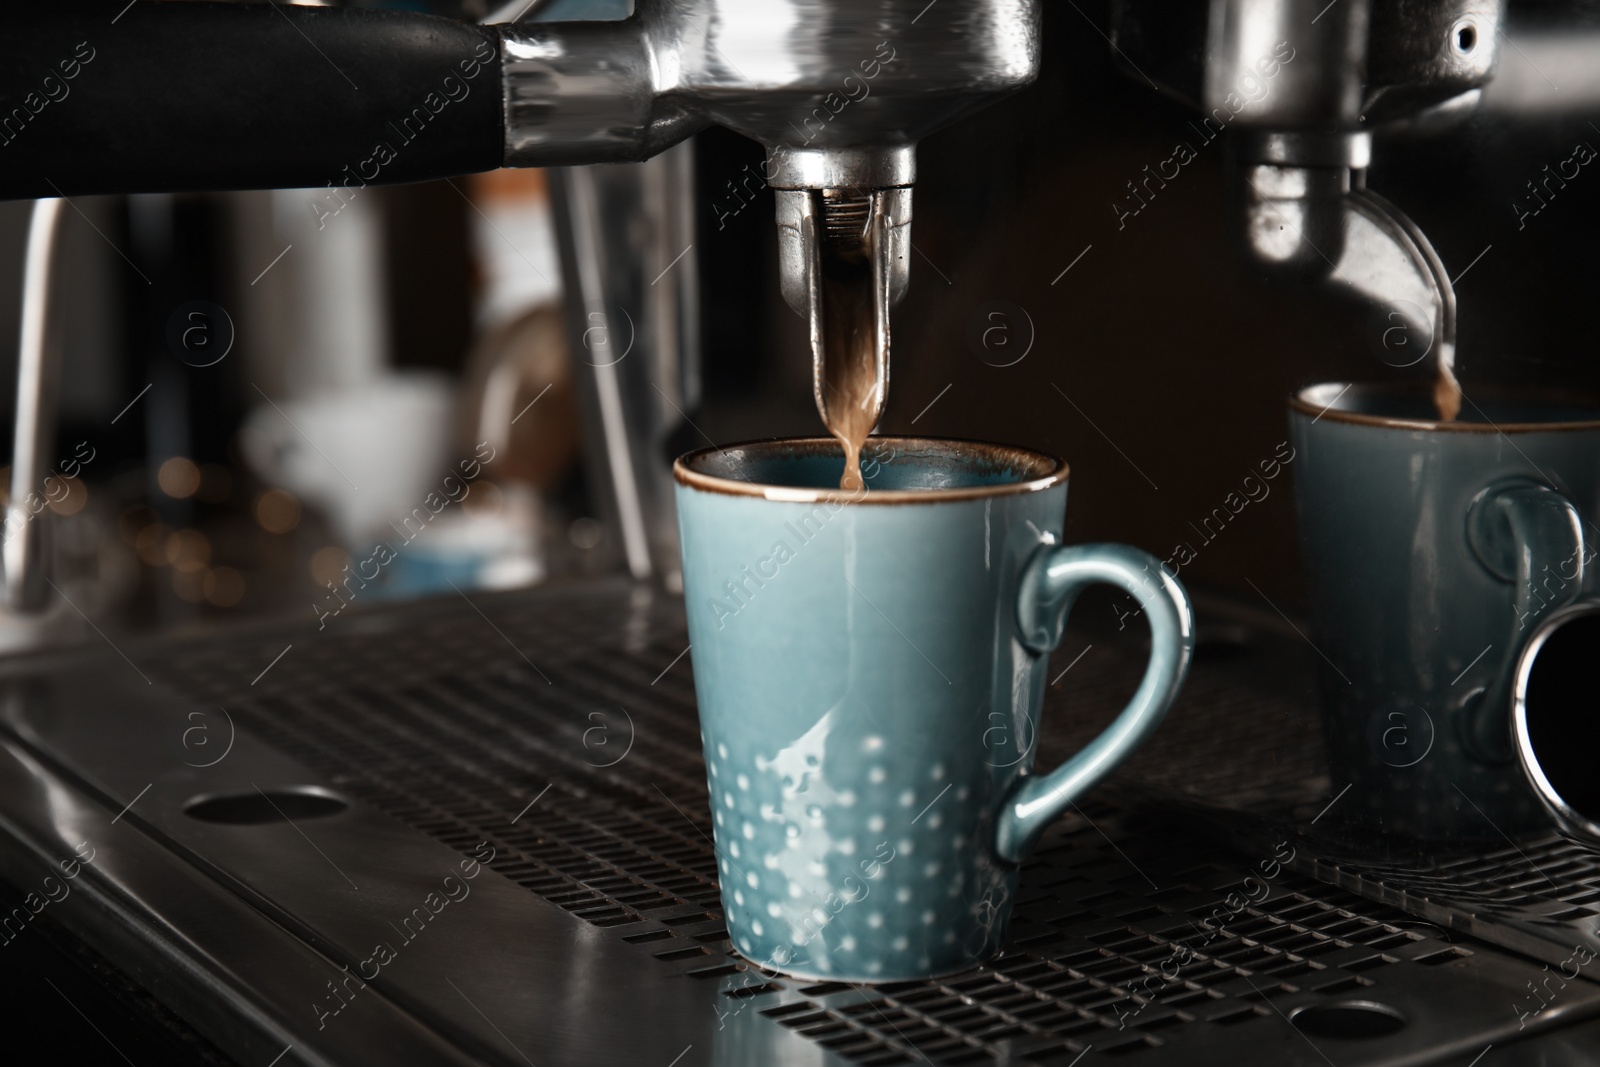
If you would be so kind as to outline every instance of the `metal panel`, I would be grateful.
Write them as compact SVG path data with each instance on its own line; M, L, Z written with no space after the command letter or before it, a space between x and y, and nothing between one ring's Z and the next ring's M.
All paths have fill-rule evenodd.
M355 1010L374 1003L484 1060L541 1063L1072 1063L1116 1055L1137 1063L1423 1064L1464 1057L1600 1013L1600 987L1576 980L1543 1012L1521 1021L1509 1005L1545 973L1537 966L1305 876L1191 832L1195 812L1278 812L1328 801L1313 712L1301 694L1309 673L1294 647L1246 630L1205 631L1192 682L1169 724L1090 809L1061 822L1027 866L1007 953L990 965L949 979L874 987L808 983L763 973L731 953L720 912L681 601L622 582L414 605L333 619L322 634L283 624L154 645L9 664L7 723L34 760L60 759L61 769L12 767L0 779L21 792L7 811L30 811L29 778L80 776L105 821L139 797L110 833L139 839L235 910L266 917L320 957L319 981L368 958L374 941L394 943L397 958L319 1032L312 1002L322 983L246 990L234 1002L282 1015L331 1062L363 1062L321 1044L326 1035L367 1028ZM1116 711L1136 680L1142 652L1116 635L1073 635L1066 641L1039 757L1047 763ZM344 813L273 826L199 823L181 811L199 793L312 786L350 801ZM1383 1004L1404 1023L1395 1034L1370 1039L1304 1034L1286 1019L1304 1009L1353 1001ZM444 906L423 936L389 929L484 841L495 857L464 900ZM181 940L192 910L147 884L128 904ZM233 950L215 943L198 955L200 972L239 965ZM1219 914L1253 871L1269 892ZM1213 813L1222 834L1250 837Z

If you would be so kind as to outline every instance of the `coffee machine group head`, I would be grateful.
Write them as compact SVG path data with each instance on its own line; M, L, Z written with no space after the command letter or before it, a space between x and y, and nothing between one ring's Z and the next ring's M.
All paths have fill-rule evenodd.
M818 407L827 418L823 357L829 335L830 280L845 279L870 295L869 342L878 376L876 422L888 389L889 311L907 291L916 143L936 129L1032 81L1039 67L1039 0L843 0L640 0L632 19L614 24L533 24L503 28L507 165L643 159L709 122L722 125L761 142L768 150L764 176L777 195L781 285L786 301L808 322Z
M1455 341L1455 302L1450 280L1427 237L1401 211L1365 186L1375 132L1420 132L1448 124L1473 110L1494 70L1501 35L1502 0L1215 0L1175 10L1158 0L1118 0L1113 17L1113 44L1135 77L1147 77L1200 113L1201 130L1208 138L1226 134L1232 157L1229 212L1245 262L1268 278L1293 282L1324 282L1376 305L1414 337L1428 337L1443 371L1452 367Z
M889 311L907 291L916 143L924 136L1034 79L1039 65L1039 0L714 0L640 0L632 19L614 24L533 24L503 28L507 165L642 159L711 122L761 142L768 150L764 177L776 192L782 293L808 324L818 411L828 418L824 357L831 325L830 279L846 279L870 295L869 338L878 383L874 424L888 393Z

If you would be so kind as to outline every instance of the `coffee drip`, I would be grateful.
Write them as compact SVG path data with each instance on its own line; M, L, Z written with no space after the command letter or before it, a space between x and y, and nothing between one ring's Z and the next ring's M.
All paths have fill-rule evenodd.
M881 385L878 378L872 337L873 321L869 278L829 277L825 269L822 287L825 336L824 385L829 400L825 420L828 430L843 446L845 463L840 483L841 490L855 491L865 489L860 470L860 451L876 423Z
M1453 283L1438 257L1419 230L1407 222L1414 232L1413 239L1423 250L1423 255L1433 279L1433 285L1437 298L1436 340L1438 348L1436 356L1437 373L1433 390L1433 397L1439 420L1445 423L1454 422L1459 415L1463 398L1462 389L1454 371L1455 354L1457 345L1457 306Z
M884 299L880 270L880 246L884 239L882 217L873 196L828 192L823 199L823 240L819 241L818 266L823 350L819 388L826 401L821 407L826 427L842 446L845 462L839 488L846 491L865 491L860 469L860 452L881 414L887 387L887 322L882 323L885 334L882 354L878 345L879 305Z
M1460 382L1454 373L1455 336L1455 304L1452 290L1444 301L1439 345L1436 360L1436 373L1432 394L1439 422L1453 423L1459 415L1463 398Z
M1438 372L1433 388L1433 398L1440 422L1454 422L1459 415L1462 399L1462 392L1460 384L1454 373L1451 360L1442 353L1438 363Z

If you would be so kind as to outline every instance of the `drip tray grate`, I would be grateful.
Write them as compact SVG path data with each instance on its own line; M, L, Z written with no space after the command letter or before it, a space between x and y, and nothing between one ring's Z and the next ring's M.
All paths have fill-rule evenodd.
M1136 805L1151 796L1186 797L1236 811L1280 811L1327 799L1315 718L1305 695L1265 689L1249 648L1200 658L1172 720L1098 797L1102 805L1060 821L1024 869L1009 945L998 961L954 978L875 987L811 984L765 973L732 954L723 923L681 601L622 583L605 583L412 606L348 619L295 649L256 684L249 680L282 646L281 632L205 640L141 658L148 673L190 698L224 706L246 729L328 778L330 785L465 853L487 839L500 856L495 869L534 893L656 958L660 979L718 982L725 1013L752 1011L856 1063L1072 1062L1087 1049L1141 1063L1188 1050L1181 1062L1280 1062L1286 1012L1308 1003L1392 995L1455 1006L1452 964L1517 966L1378 899L1364 880L1347 891L1288 868L1327 872L1288 841L1258 855L1205 846L1191 835L1133 825ZM1086 638L1072 632L1057 658L1073 665L1049 692L1039 762L1051 765L1109 720L1136 686L1143 652L1099 634L1079 660ZM1487 1018L1463 1001L1451 1035L1513 1031L1514 1016ZM1493 867L1456 872L1463 886L1487 892ZM1385 1039L1385 1056L1416 1053L1403 1036ZM1270 891L1256 903L1244 900L1250 873ZM1278 645L1260 653L1280 661L1296 653Z

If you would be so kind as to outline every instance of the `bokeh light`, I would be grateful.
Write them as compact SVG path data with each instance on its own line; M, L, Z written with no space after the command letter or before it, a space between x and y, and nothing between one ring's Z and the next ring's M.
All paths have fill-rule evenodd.
M158 484L165 494L176 499L185 499L193 495L200 487L202 479L200 470L196 464L184 457L173 457L163 462L158 471Z
M282 534L290 532L298 525L301 515L301 506L293 494L283 489L271 489L260 494L255 501L255 517L260 526L269 533Z
M336 546L326 546L313 554L310 561L310 572L314 581L320 586L324 586L331 582L337 585L344 576L344 568L350 563L350 557L344 550Z
M166 541L166 562L183 570L202 570L211 559L211 546L208 538L198 530L185 529L174 532Z
M222 566L206 571L202 585L203 594L207 602L217 607L226 608L236 606L244 597L246 586L243 576L234 568Z

